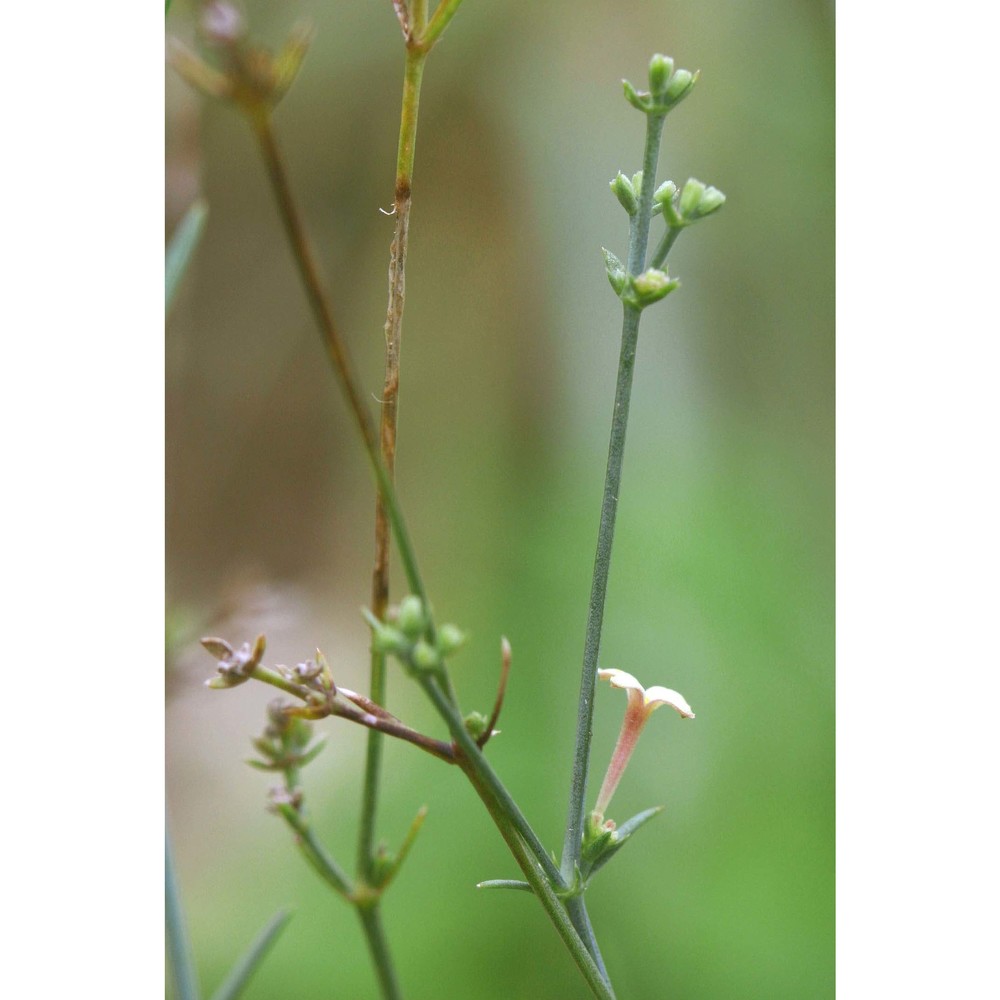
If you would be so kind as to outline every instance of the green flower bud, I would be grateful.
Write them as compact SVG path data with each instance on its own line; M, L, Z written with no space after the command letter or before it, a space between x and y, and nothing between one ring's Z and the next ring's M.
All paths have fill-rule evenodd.
M695 210L694 218L702 218L718 210L726 202L726 197L721 191L714 187L708 185L702 195Z
M617 175L610 183L610 188L622 206L631 217L635 214L638 204L635 187L620 170Z
M466 636L455 624L444 624L439 629L437 634L439 651L443 657L447 657L459 649L466 641Z
M623 80L622 82L625 96L629 103L639 110L647 113L651 105L650 95L638 93L629 81Z
M415 667L421 670L430 670L440 666L441 660L439 652L425 640L421 639L414 645L411 655L412 661Z
M411 638L415 638L424 632L426 626L426 620L422 603L419 597L412 595L408 595L400 603L396 624L405 635Z
M673 75L663 95L667 103L672 106L680 102L690 91L697 80L698 73L693 74L687 70L679 69Z
M464 720L465 727L470 736L475 740L479 740L486 732L486 728L489 720L481 713L474 711L466 716Z
M706 192L706 186L701 182L691 177L685 184L680 197L679 207L681 216L686 219L692 219L697 217L695 214L698 206L703 196Z
M666 90L674 68L673 60L660 54L655 54L652 58L649 65L649 77L650 91L654 97L660 97Z
M634 294L634 303L641 309L663 298L679 285L678 281L670 279L666 272L651 268L633 280L631 289Z
M407 648L409 641L401 631L391 626L381 622L367 609L362 609L362 614L372 630L372 648L376 653L389 654L398 654Z
M627 280L627 273L624 265L620 259L605 248L602 248L608 277L610 283L617 295L621 296Z
M661 203L672 200L677 190L676 186L673 181L667 180L656 189L653 196L655 202Z
M640 170L633 175L632 184L634 190L637 196L640 194L642 188L643 178L643 171Z

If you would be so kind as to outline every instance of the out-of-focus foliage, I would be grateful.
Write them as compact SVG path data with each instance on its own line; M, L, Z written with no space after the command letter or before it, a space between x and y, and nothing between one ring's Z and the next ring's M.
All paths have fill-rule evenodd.
M621 997L816 999L833 996L833 5L805 0L742 4L711 0L466 2L427 66L418 140L403 346L398 486L440 618L462 622L472 638L453 666L464 709L490 711L497 676L499 635L510 636L514 664L492 760L547 844L561 845L582 645L618 349L620 306L606 280L601 246L622 253L628 233L608 179L639 169L643 118L622 99L620 78L641 76L653 50L703 72L696 91L668 120L658 180L697 177L727 193L719 217L682 235L669 260L683 286L643 321L601 663L685 692L698 719L653 718L613 802L618 820L660 803L667 807L593 882L588 906ZM248 998L376 995L356 917L313 877L264 803L267 778L241 764L263 722L266 690L207 691L199 634L268 635L268 656L294 663L322 647L340 683L365 688L367 627L356 610L369 599L373 486L313 328L250 135L237 115L168 81L168 227L200 192L213 207L197 256L176 299L167 332L169 622L168 791L177 860L203 983L216 985L237 950L278 906L293 906L297 917L247 991ZM277 44L296 15L309 13L319 28L309 57L275 118L344 328L373 399L379 393L390 220L377 211L391 204L403 55L391 3L247 2L254 33ZM384 907L388 933L408 998L586 996L586 988L538 907L525 894L476 892L475 882L519 873L461 774L406 746L388 746L380 834L397 844L419 804L430 806L423 834ZM315 826L344 860L352 858L364 734L332 719L321 728L329 746L304 776ZM616 736L622 702L602 685L597 706L591 802ZM410 724L444 735L414 686L393 673L388 707ZM191 8L177 0L168 23L182 34Z

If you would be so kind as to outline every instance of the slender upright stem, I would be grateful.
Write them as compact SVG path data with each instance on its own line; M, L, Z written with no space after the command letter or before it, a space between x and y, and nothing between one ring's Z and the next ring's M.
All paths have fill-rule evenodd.
M379 909L377 905L356 907L372 960L378 976L380 987L384 1000L401 1000L402 993L388 947Z
M426 54L407 47L395 185L395 230L390 252L388 304L385 325L385 375L381 401L380 440L381 459L388 479L394 477L398 418L399 372L405 290L405 272L419 96ZM373 728L368 736L363 784L358 847L358 871L363 877L370 878L373 870L375 850L375 823L383 736ZM371 611L378 620L384 620L389 598L390 520L380 490L376 496L375 527L375 554L372 578ZM370 659L370 698L379 705L386 703L386 656L372 647Z
M265 162L279 209L312 308L323 335L324 344L359 431L381 495L411 591L429 608L429 603L393 483L383 461L371 416L363 403L360 385L336 325L323 283L293 196L268 111L251 118ZM613 991L602 974L603 966L587 921L573 920L555 891L568 887L548 853L464 726L448 677L440 682L429 679L423 684L463 754L466 775L476 775L476 790L484 789L488 808L545 909L598 998L613 1000ZM304 846L307 857L336 889L348 882L330 861L307 829ZM449 21L459 4L444 2L435 17L445 8ZM425 56L429 47L413 45L407 49L422 49ZM417 59L408 68L420 72ZM577 912L582 905L581 898L573 908ZM369 941L374 955L376 945Z
M178 1000L198 1000L199 993L192 952L186 928L169 836L167 834L165 848L165 881L166 923L169 963Z
M571 789L561 869L564 880L571 879L579 861L584 827L584 815L598 658L616 516L620 490L625 440L641 310L624 304L622 336L608 458L584 647ZM638 206L630 228L628 271L634 276L642 272L645 265L652 201L664 116L647 115L647 122L643 169L643 179Z

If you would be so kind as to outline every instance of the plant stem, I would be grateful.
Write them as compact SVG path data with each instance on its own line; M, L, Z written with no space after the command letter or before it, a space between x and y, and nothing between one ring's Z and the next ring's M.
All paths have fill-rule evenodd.
M428 51L438 39L451 21L463 0L442 0L426 29L420 32L420 46Z
M561 868L564 880L571 879L579 861L584 827L584 805L588 774L597 666L620 485L638 334L640 310L624 304L622 335L615 399L612 417L608 458L584 647L572 779ZM637 209L631 225L627 268L634 277L644 270L657 162L664 117L648 114L643 167L643 180Z
M668 228L652 257L649 265L654 268L660 268L677 238L682 230L680 228L668 227Z
M397 545L411 591L430 607L391 477L382 460L371 417L362 400L359 384L333 316L318 268L288 182L287 173L273 129L269 111L251 118L289 241L313 311L322 332L327 353L362 438ZM588 947L596 951L596 941L583 939L552 887L567 888L558 869L506 789L464 727L448 677L443 678L443 691L433 679L426 678L421 681L464 755L464 772L477 775L476 787L485 789L487 806L530 882L536 873L536 893L597 996L613 1000L613 992L601 974L601 969ZM307 826L303 850L322 876L341 892L347 880L314 839ZM445 3L450 19L459 3Z
M402 993L388 947L382 923L380 910L377 902L369 906L358 905L356 909L366 938L372 961L377 973L380 987L384 1000L401 1000Z
M352 900L354 889L349 879L315 836L308 822L294 806L282 803L276 806L277 812L282 816L297 835L297 842L303 854L312 866L333 889L348 900Z
M466 774L475 774L477 784L487 788L500 809L525 843L551 883L564 890L567 886L554 863L525 817L465 727L464 722L454 705L432 677L424 675L419 677L419 683L431 700L439 714L446 723L460 753L456 761Z
M405 301L405 276L414 156L420 89L426 54L407 47L395 184L395 230L390 250L389 293L385 326L385 373L381 404L380 433L381 460L388 478L394 477L398 416L399 371L403 313ZM371 876L374 863L375 822L383 736L373 728L368 735L363 784L358 849L358 870L366 879ZM376 494L375 529L375 554L372 578L371 612L380 621L384 619L389 597L390 523L381 491ZM386 656L372 647L370 661L370 698L383 706L386 701Z
M604 1000L614 1000L615 995L600 962L593 957L585 943L581 938L562 901L557 895L546 873L521 838L507 813L494 795L492 789L483 782L478 769L462 767L486 807L526 878L595 996Z
M168 833L165 845L165 910L169 963L178 1000L198 1000L199 992L192 953L184 919L170 841Z
M359 383L343 341L333 319L332 309L288 181L287 172L273 129L269 110L264 109L250 118L262 153L281 216L311 308L320 328L327 353L360 434L380 492L383 497L411 590L427 604L426 593L416 562L412 544L397 501L393 484L380 458L378 440L372 418L363 401Z
M223 982L212 995L211 1000L236 1000L243 992L265 956L291 918L291 914L286 911L279 911L259 934L242 957L238 960Z

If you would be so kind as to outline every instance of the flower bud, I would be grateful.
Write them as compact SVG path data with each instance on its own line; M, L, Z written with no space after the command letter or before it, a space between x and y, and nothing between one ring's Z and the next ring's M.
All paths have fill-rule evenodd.
M655 202L661 203L672 200L677 190L676 186L673 181L667 180L656 189L653 196Z
M362 614L372 631L372 638L371 645L374 652L384 654L397 654L402 652L408 647L409 642L405 635L398 629L380 622L368 609L362 609Z
M443 657L447 657L459 649L466 641L466 636L456 625L448 623L441 626L438 630L437 636L438 642L438 649Z
M674 66L673 60L660 54L655 54L652 58L649 65L649 84L652 95L658 99L666 90L673 72Z
M638 204L635 187L623 173L619 171L617 175L610 183L611 189L622 206L631 217L635 214Z
M651 105L650 95L638 93L629 81L623 80L622 82L625 96L629 103L639 110L644 112L648 112Z
M707 186L699 202L696 210L697 218L701 218L712 213L722 207L726 200L725 194L713 186Z
M396 624L405 635L412 639L422 634L426 627L426 621L422 601L416 595L408 595L400 603Z
M478 711L473 711L466 716L463 721L466 730L473 739L478 741L486 732L488 721L487 717Z
M421 670L430 670L440 666L441 660L439 652L425 640L421 639L414 645L411 655L414 666Z
M602 248L607 273L609 281L616 294L621 296L627 280L627 273L624 265L618 257L605 248Z
M667 273L661 270L650 268L632 281L632 289L636 306L643 308L656 302L663 298L680 285L678 281L670 279Z
M681 215L686 219L694 218L698 204L706 191L706 186L701 182L691 177L685 184L681 193L679 205Z
M679 69L673 75L663 95L670 106L680 102L690 91L697 80L697 74L693 74L685 69Z

